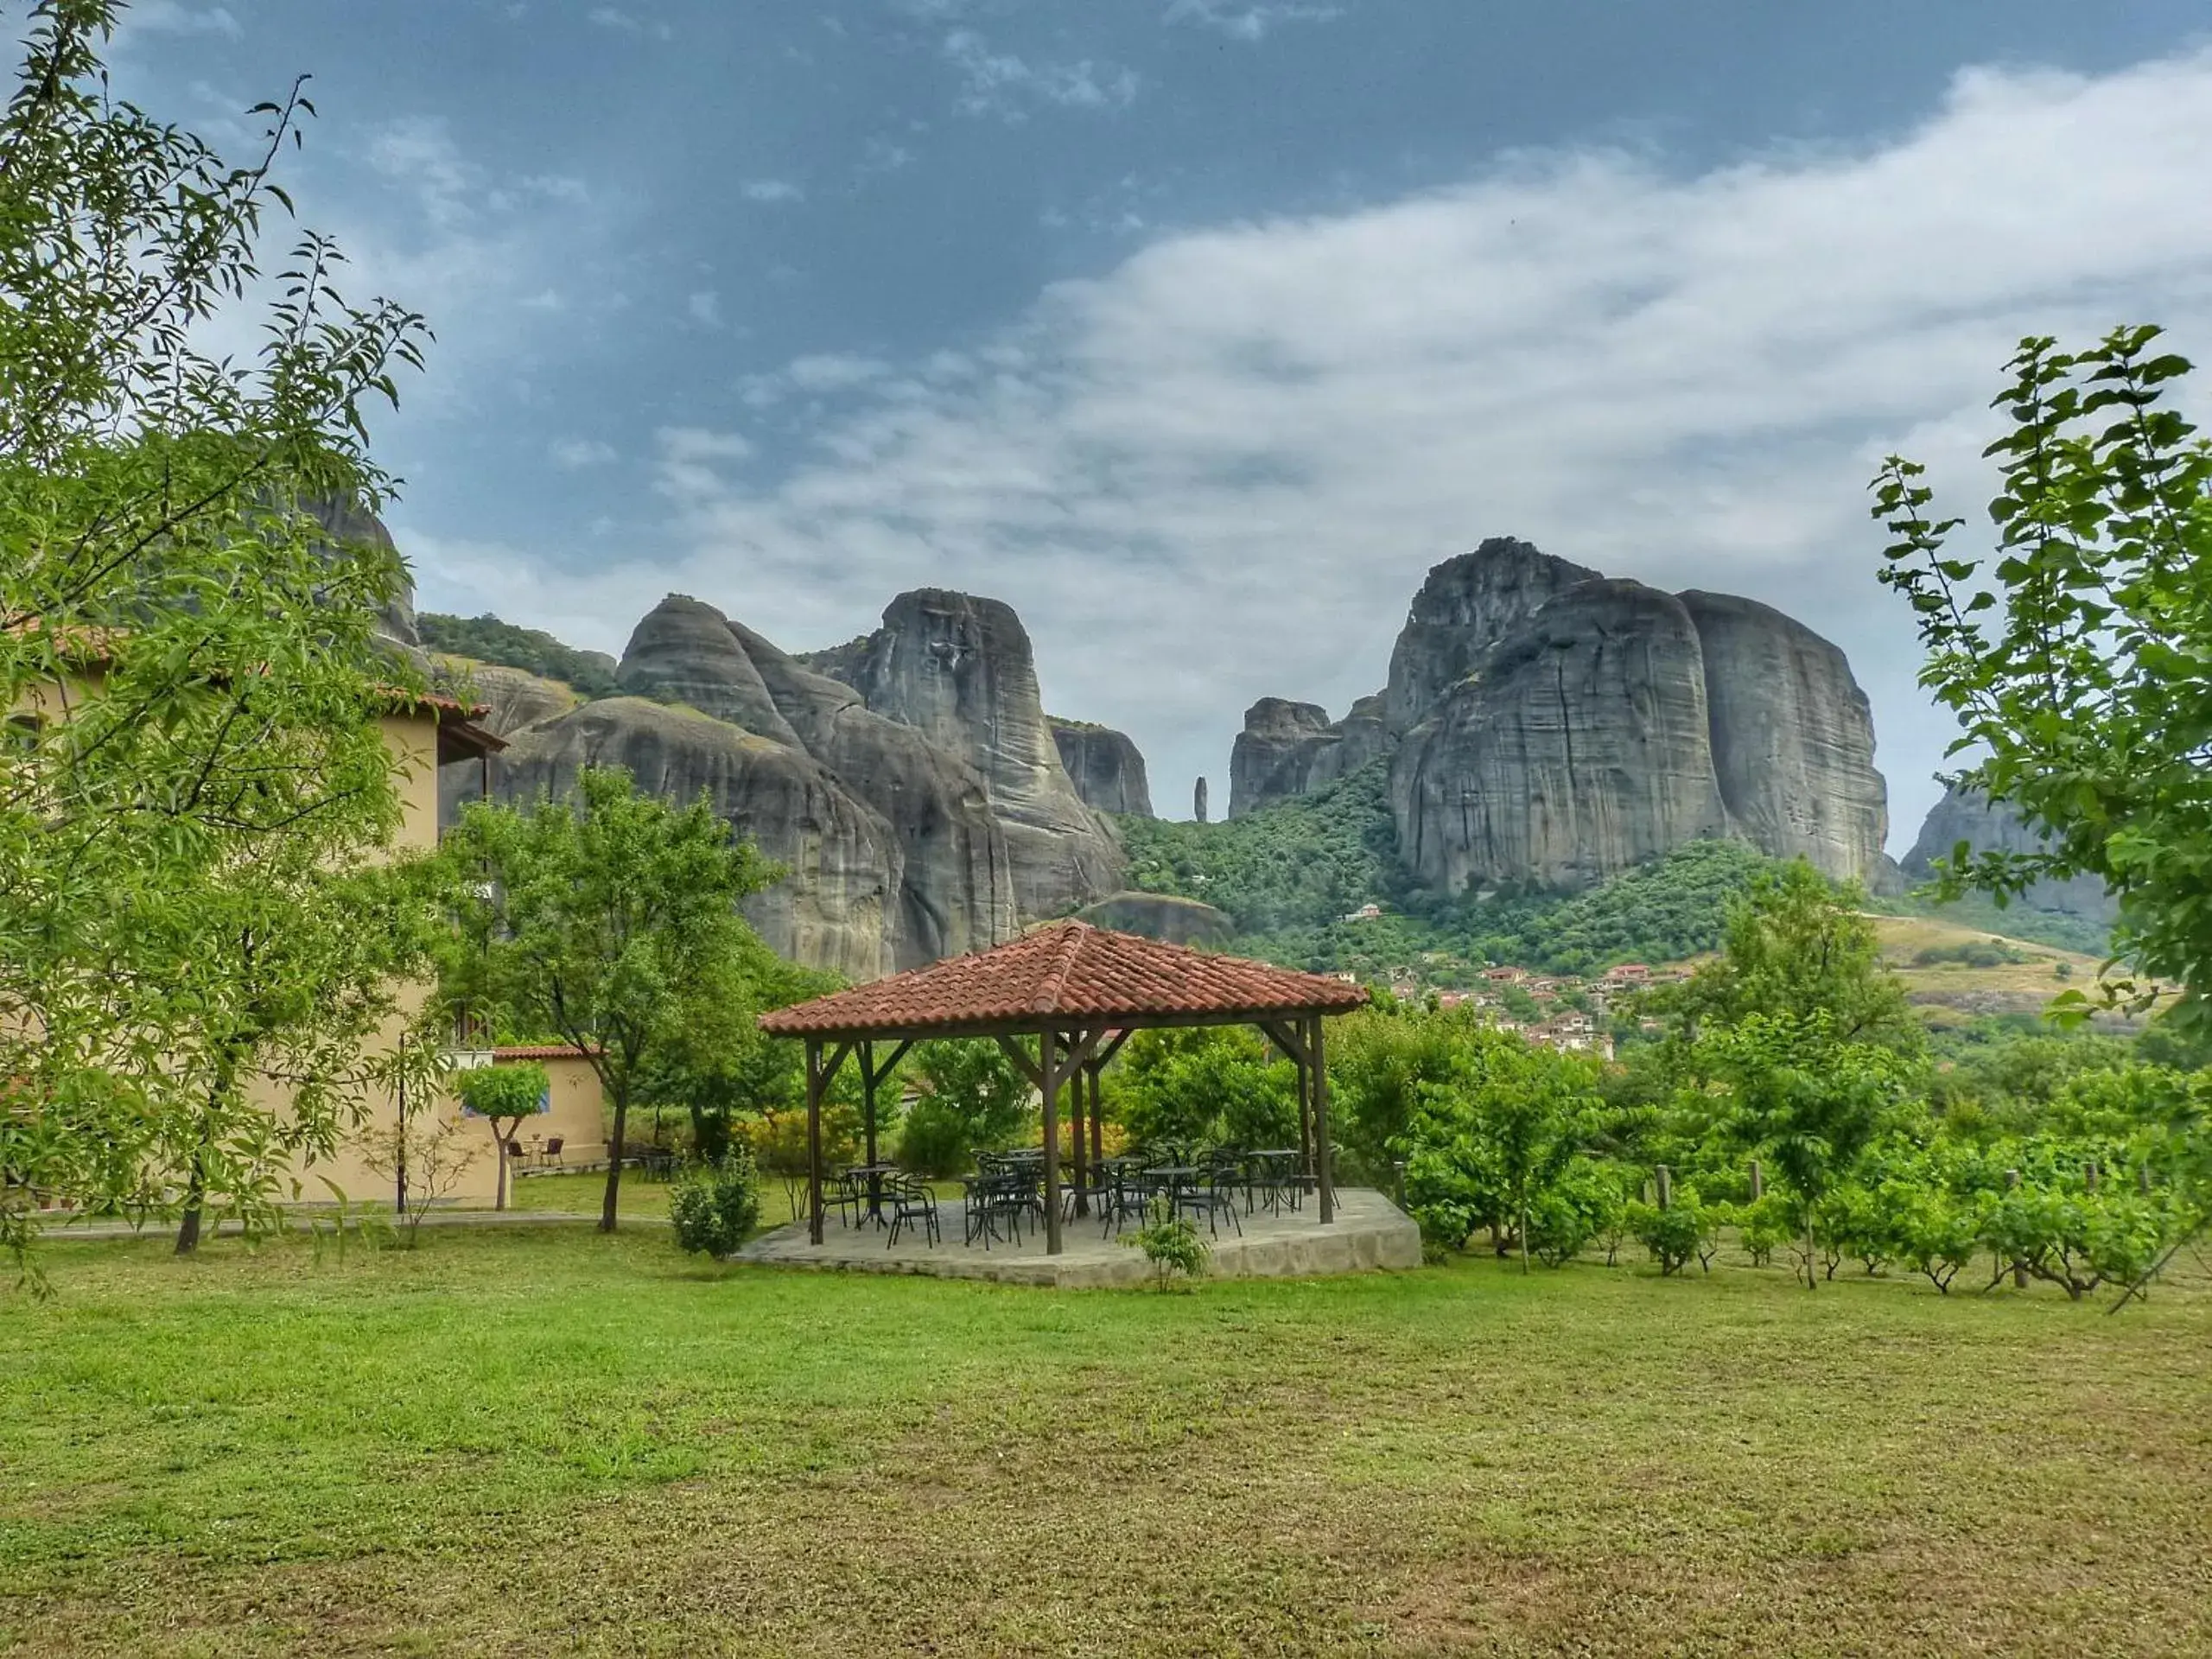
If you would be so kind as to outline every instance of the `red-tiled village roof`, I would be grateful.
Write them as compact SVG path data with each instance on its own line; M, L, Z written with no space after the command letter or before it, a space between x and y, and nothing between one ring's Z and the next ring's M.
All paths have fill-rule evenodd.
M496 1045L491 1051L496 1061L534 1061L566 1058L588 1058L594 1051L570 1044Z
M1177 1022L1179 1015L1196 1023L1347 1012L1365 1004L1365 992L1334 979L1226 956L1215 955L1066 920L987 950L944 961L763 1015L759 1023L764 1033L786 1036L919 1035L992 1030Z

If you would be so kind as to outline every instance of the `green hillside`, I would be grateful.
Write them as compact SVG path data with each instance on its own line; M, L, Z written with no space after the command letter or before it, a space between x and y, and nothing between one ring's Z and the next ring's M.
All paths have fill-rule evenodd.
M617 690L613 661L603 654L573 648L547 632L513 625L489 613L469 619L426 611L416 615L417 631L426 648L518 670L568 683L587 700L613 696Z
M1411 968L1423 982L1446 988L1468 982L1484 964L1501 962L1579 974L1629 960L1672 961L1717 947L1728 899L1771 861L1740 842L1697 842L1584 893L1518 893L1452 899L1421 893L1400 865L1381 761L1313 795L1223 823L1203 824L1133 818L1120 820L1134 887L1202 899L1230 915L1241 951L1319 971L1354 970L1377 976ZM1370 902L1384 912L1371 919L1345 919Z

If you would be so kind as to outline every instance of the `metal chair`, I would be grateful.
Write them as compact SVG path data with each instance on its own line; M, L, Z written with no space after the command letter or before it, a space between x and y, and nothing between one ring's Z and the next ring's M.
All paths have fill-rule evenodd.
M884 1203L891 1218L886 1249L894 1247L903 1227L918 1223L923 1229L925 1243L932 1249L941 1241L935 1196L927 1185L916 1178L897 1177L888 1179L882 1188Z

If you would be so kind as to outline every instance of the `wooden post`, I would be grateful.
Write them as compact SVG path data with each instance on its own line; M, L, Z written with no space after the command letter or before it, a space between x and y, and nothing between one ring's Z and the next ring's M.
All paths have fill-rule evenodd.
M1103 1165L1103 1138L1100 1114L1101 1109L1103 1061L1094 1060L1087 1068L1090 1098L1090 1124L1092 1169L1096 1171Z
M2028 1275L2024 1262L2016 1257L2012 1266L2013 1279L2016 1288L2024 1290L2027 1287ZM2008 1190L2017 1190L2021 1183L2021 1174L2019 1169L2014 1168L2005 1171L2005 1179Z
M1312 1177L1314 1173L1310 1127L1311 1111L1310 1048L1305 1055L1294 1056L1298 1097L1299 1132L1299 1173L1303 1177Z
M1072 1160L1075 1185L1074 1214L1079 1217L1089 1215L1086 1171L1085 1108L1084 1068L1079 1065L1071 1076L1071 1126L1072 1140Z
M817 1247L823 1243L823 1223L822 1186L821 1098L823 1087L820 1042L810 1039L805 1044L806 1093L808 1120L809 1194L810 1241Z
M1749 1163L1750 1198L1755 1202L1762 1198L1764 1194L1763 1172L1760 1161L1755 1158Z
M875 1100L876 1096L877 1076L874 1067L872 1040L862 1040L859 1049L863 1082L865 1162L872 1167L877 1161L877 1128Z
M1055 1033L1047 1028L1040 1037L1040 1059L1044 1141L1046 1230L1047 1255L1057 1255L1062 1252L1058 1154L1058 1062Z
M1333 1222L1335 1206L1328 1115L1328 1088L1324 1044L1323 1019L1316 1014L1311 1020L1306 1046L1311 1061L1313 1141L1316 1160L1320 1224L1328 1225Z
M2083 1169L2086 1191L2093 1196L2097 1192L2099 1185L2099 1167L2096 1162L2090 1160L2084 1163Z
M1671 1171L1669 1166L1662 1164L1656 1166L1656 1204L1659 1210L1669 1209L1671 1202Z

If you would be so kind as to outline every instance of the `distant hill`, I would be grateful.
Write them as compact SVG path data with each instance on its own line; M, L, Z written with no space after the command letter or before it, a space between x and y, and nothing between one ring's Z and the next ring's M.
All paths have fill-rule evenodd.
M427 612L416 613L416 625L423 644L430 650L518 670L565 683L588 701L616 696L616 660L604 653L575 648L543 632L514 625L488 613L471 619Z
M1471 982L1486 963L1505 963L1564 973L1589 973L1624 961L1669 962L1715 949L1720 941L1728 899L1774 862L1742 841L1694 841L1580 893L1478 892L1452 899L1421 893L1400 864L1383 761L1376 760L1311 794L1283 800L1222 823L1202 824L1130 818L1118 820L1134 888L1199 899L1227 913L1234 931L1229 949L1318 971L1352 970L1374 978L1410 969L1424 983L1446 988ZM1382 913L1357 917L1370 903Z

